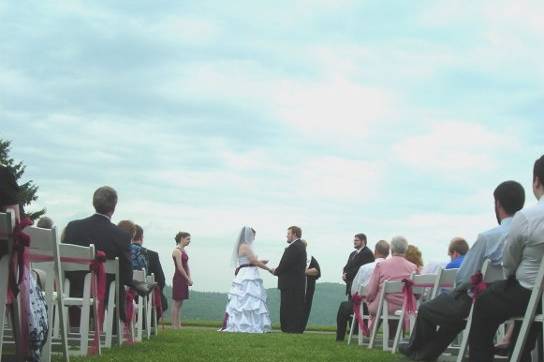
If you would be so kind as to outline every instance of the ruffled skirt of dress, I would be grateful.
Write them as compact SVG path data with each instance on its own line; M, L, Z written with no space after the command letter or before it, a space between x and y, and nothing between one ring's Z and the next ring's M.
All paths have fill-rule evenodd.
M232 286L228 295L228 303L226 309L228 316L226 327L223 331L228 332L259 333L271 332L271 322L266 302L267 298L266 291L263 286L263 282L256 267L246 267L241 269L233 281Z

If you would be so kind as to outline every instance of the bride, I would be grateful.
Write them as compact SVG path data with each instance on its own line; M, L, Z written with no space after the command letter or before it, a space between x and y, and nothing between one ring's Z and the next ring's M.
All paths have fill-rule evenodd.
M260 333L269 332L271 329L271 322L267 305L267 297L258 268L266 270L270 272L272 270L266 265L268 261L264 260L258 260L253 252L252 247L256 234L255 230L249 227L245 226L242 230L234 248L233 257L233 263L237 266L234 279L228 295L228 303L226 307L225 319L222 331L231 332Z

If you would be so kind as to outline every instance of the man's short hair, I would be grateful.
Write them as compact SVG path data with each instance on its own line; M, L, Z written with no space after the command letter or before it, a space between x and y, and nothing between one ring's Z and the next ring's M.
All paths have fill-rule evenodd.
M407 250L408 246L408 242L406 238L402 236L396 236L392 238L391 245L391 252L395 254L405 254Z
M533 173L533 181L537 178L538 178L541 184L544 185L544 155L535 161Z
M104 186L99 188L94 192L93 199L93 205L97 213L103 214L107 214L114 211L117 203L118 199L116 191L112 188L108 186Z
M301 238L302 236L302 231L300 227L296 226L291 226L287 229L290 230L297 238Z
M143 240L143 228L139 225L135 224L134 227L134 236L133 240L134 240L138 241Z
M455 252L463 256L467 253L469 249L469 245L465 239L460 237L455 237L457 238L452 239L448 248L449 254L453 254Z
M50 218L46 216L42 216L38 221L36 226L39 228L50 229L52 229L53 225L53 220Z
M365 246L367 245L367 238L365 234L363 233L359 233L354 236L354 237L364 242Z
M375 246L375 254L379 254L383 256L385 258L389 256L390 248L389 244L388 242L384 240L381 240L377 242Z
M497 186L494 192L494 197L499 203L508 215L512 216L518 211L522 209L524 204L525 198L525 194L523 186L519 183L515 181L505 181Z

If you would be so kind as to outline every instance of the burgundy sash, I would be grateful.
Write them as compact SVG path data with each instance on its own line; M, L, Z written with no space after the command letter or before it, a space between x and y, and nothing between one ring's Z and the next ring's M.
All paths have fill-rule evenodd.
M356 320L357 320L360 331L364 336L368 337L370 336L369 327L366 323L361 314L361 304L363 303L364 297L363 297L357 293L356 294L352 296L353 310Z
M134 344L134 338L131 332L132 332L131 326L134 315L134 301L137 294L135 290L130 288L126 291L125 300L125 337L128 341L128 344Z
M470 289L473 295L473 304L479 296L480 295L487 289L487 285L484 281L483 278L483 274L479 271L470 277L470 282L472 286L471 289Z

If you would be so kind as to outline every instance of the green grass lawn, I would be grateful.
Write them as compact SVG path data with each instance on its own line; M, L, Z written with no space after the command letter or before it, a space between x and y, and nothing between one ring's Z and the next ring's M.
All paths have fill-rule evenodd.
M73 358L74 361L128 361L132 362L145 361L255 361L263 362L274 361L400 361L400 357L377 350L370 350L353 345L349 346L345 343L337 343L333 334L313 333L307 333L303 335L291 335L279 333L272 333L261 335L220 333L213 330L195 327L187 327L178 331L167 329L152 339L132 346L126 346L103 351L102 357L84 358Z

